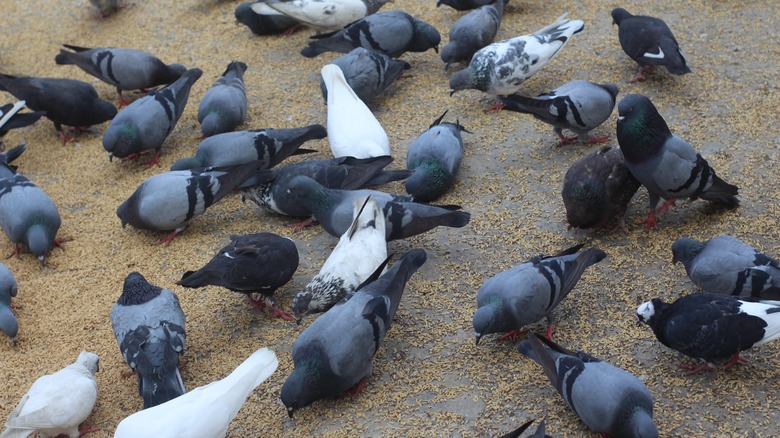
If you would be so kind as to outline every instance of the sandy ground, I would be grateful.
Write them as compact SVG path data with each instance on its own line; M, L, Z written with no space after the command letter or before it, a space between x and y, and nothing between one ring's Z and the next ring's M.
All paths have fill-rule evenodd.
M464 229L441 229L388 246L397 253L416 246L428 250L428 261L409 283L396 320L376 360L369 386L357 400L324 400L301 410L290 420L279 398L280 387L292 369L290 347L302 329L249 308L243 297L222 289L186 290L175 285L183 272L203 265L231 234L270 231L294 238L302 260L294 279L277 292L277 303L286 309L295 293L315 274L337 242L317 226L296 234L288 230L289 218L259 215L233 195L198 218L168 248L152 245L163 234L122 228L114 210L145 178L167 169L175 159L193 154L198 142L197 103L230 60L245 60L250 112L245 128L285 128L325 122L326 110L319 92L319 69L337 54L307 60L298 54L312 31L305 29L289 37L259 37L233 23L236 2L143 0L105 20L95 20L87 0L34 2L1 0L3 31L0 37L0 71L12 74L77 78L94 84L103 98L116 101L114 89L71 66L56 66L53 59L61 45L134 47L154 53L165 61L200 67L205 74L194 86L186 112L163 148L162 166L148 171L133 162L109 162L100 142L107 123L63 147L48 120L6 136L8 147L26 139L30 147L18 164L58 205L64 221L59 235L72 240L50 254L44 269L31 254L2 260L14 273L21 287L15 302L21 327L18 346L0 337L0 417L5 418L36 378L71 363L83 347L100 355L99 399L86 424L102 428L94 437L110 436L121 419L141 408L134 379L120 378L127 369L112 334L108 314L127 273L137 269L153 283L176 291L187 316L186 386L191 389L224 376L255 350L268 345L279 355L279 370L252 394L230 427L229 436L488 436L506 432L531 418L546 418L553 436L593 436L546 381L540 368L515 352L512 344L488 337L476 348L471 325L476 290L488 277L540 253L552 253L581 242L601 247L610 257L589 270L557 312L557 340L564 345L582 349L640 376L655 395L655 418L662 436L776 436L780 347L771 344L745 354L753 363L724 372L684 378L676 368L680 356L658 343L647 327L636 327L636 305L656 295L669 300L695 289L680 266L671 266L670 244L681 235L704 239L726 232L779 256L777 213L780 128L777 123L779 48L774 39L780 12L763 1L704 1L664 0L647 4L636 1L620 4L632 12L662 16L676 33L694 73L676 78L661 70L645 83L628 84L636 66L621 50L608 12L619 4L597 0L569 2L510 0L498 38L503 39L540 29L565 11L587 24L560 54L524 86L523 92L534 96L575 78L617 83L623 95L635 91L652 97L674 132L693 143L723 178L740 186L741 209L717 214L703 202L683 203L662 219L660 229L647 232L635 223L644 216L647 197L642 188L629 209L627 235L567 231L559 193L564 172L571 163L596 147L558 147L549 126L515 113L483 114L492 99L473 90L450 97L444 65L433 51L402 56L412 64L411 77L399 80L373 107L392 141L396 169L404 167L406 146L446 109L474 134L465 136L466 154L456 187L440 202L461 204L473 217ZM461 13L426 0L397 0L385 9L403 9L433 24L444 36ZM321 151L312 158L327 158L331 153L325 140L307 144ZM614 145L615 114L596 134L609 134ZM11 253L11 242L0 237L0 254ZM386 191L403 191L402 185L391 185ZM12 100L0 92L1 104Z

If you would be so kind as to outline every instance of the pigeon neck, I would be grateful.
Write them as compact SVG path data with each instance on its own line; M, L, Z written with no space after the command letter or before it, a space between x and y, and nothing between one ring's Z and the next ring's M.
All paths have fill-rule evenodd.
M625 158L627 162L634 163L643 162L657 154L662 148L667 139L671 137L672 134L663 118L657 112L653 107L644 111L637 111L629 118L618 124L618 140Z
M147 282L143 277L126 278L122 294L117 302L119 305L136 305L145 303L160 295L162 291L161 287L155 286Z
M47 227L39 220L29 227L25 236L27 244L33 254L37 256L42 256L50 249L51 243L47 229Z

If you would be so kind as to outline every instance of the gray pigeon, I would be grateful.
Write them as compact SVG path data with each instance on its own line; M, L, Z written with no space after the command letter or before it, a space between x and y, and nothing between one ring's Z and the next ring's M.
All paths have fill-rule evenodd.
M143 152L154 149L155 153L153 160L146 164L150 167L159 163L159 154L163 143L176 125L183 112L188 99L191 86L199 79L203 72L197 67L186 71L179 79L166 87L142 97L126 107L123 111L114 118L103 136L103 147L109 154L110 161L114 156L121 158L136 158Z
M731 295L743 300L780 300L780 262L764 254L735 237L722 235L703 242L690 238L680 238L672 244L673 262L682 262L690 279L704 291L721 294Z
M617 220L619 228L624 229L624 217L630 201L641 185L639 181L628 170L620 148L611 146L606 146L579 159L568 169L564 177L562 196L568 222L570 227L585 229L605 227L613 218Z
M231 131L244 122L247 112L247 102L244 84L243 75L247 68L245 63L238 61L232 61L227 67L225 71L212 87L204 94L198 109L198 120L201 125L203 136L208 137L217 134Z
M369 195L385 213L386 241L405 238L425 232L439 226L443 226L459 228L465 226L470 221L470 214L466 212L456 211L460 206L437 206L413 202L410 196L399 196L373 190L346 190L328 189L307 176L297 176L289 182L289 190L298 200L312 210L314 217L329 234L339 238L348 230L353 221L353 206L356 198L364 199Z
M138 372L138 390L143 399L144 409L164 403L186 393L179 370L179 357L183 352L186 339L185 326L185 316L180 306L178 297L172 291L150 284L139 272L130 272L124 281L122 293L110 312L110 318L113 330L122 355L133 372Z
M194 157L179 159L172 165L171 170L182 170L205 167L237 165L260 160L259 168L271 168L292 155L315 152L307 149L299 150L300 146L306 141L324 138L328 135L324 126L316 124L299 128L283 129L263 129L222 133L204 139L199 145Z
M0 106L0 145L2 145L2 138L7 134L9 130L28 126L36 122L41 117L45 115L45 112L39 111L24 113L18 112L25 107L26 102L22 100L12 104L8 104Z
M5 91L26 102L27 106L32 110L45 112L45 116L52 121L63 143L73 140L63 132L62 125L72 126L79 132L88 130L89 126L99 124L112 119L117 113L117 109L109 102L100 99L94 87L88 83L72 79L25 77L17 77L0 73L0 91Z
M473 317L473 325L476 335L476 344L485 334L509 332L500 339L513 339L519 334L527 332L523 327L546 317L548 322L546 337L552 338L553 329L551 313L576 285L586 268L604 259L607 255L601 250L594 247L577 254L584 244L580 244L563 251L553 256L538 256L490 278L482 285L477 293L477 304L478 308Z
M635 376L617 367L602 361L584 352L568 350L553 342L531 333L528 338L517 346L518 352L532 359L542 367L550 382L569 406L590 429L605 436L626 437L658 438L659 434L653 419L653 398L645 384Z
M492 3L493 0L437 0L436 7L439 7L443 4L448 6L454 9L459 11L463 11L475 9L488 4ZM508 3L508 0L503 3L505 4Z
M492 2L473 10L456 21L449 31L449 42L442 48L441 58L445 63L445 71L453 63L464 61L468 62L477 51L492 43L497 34L503 16L504 0L493 0Z
M92 5L98 10L98 18L106 18L114 12L124 8L128 5L121 0L89 0Z
M0 263L0 331L9 337L14 344L16 343L18 328L18 321L11 308L11 298L16 296L18 291L18 285L12 273L4 264Z
M398 57L407 51L416 52L423 52L433 48L438 51L437 47L441 38L439 33L433 26L402 11L388 11L374 14L350 24L343 29L332 33L314 36L308 47L302 49L301 54L310 58L329 51L347 53L358 46L378 52L393 58Z
M588 144L603 143L608 141L608 136L598 137L589 136L589 132L602 124L609 118L616 103L616 97L618 93L618 87L613 84L601 84L580 80L576 80L567 83L550 92L542 94L534 98L516 95L497 98L505 109L534 115L535 118L553 126L555 132L559 138L558 146L578 142ZM563 135L562 129L567 129L578 135L572 137L567 137Z
M358 393L365 384L365 380L371 375L373 359L390 327L401 299L404 288L409 279L426 260L426 252L420 248L405 252L384 275L360 288L353 295L344 299L318 318L298 336L293 346L292 355L295 368L283 385L281 391L281 399L287 408L289 416L293 416L294 411L321 399L335 396L353 388Z
M280 12L299 23L314 28L318 31L336 31L379 10L388 0L266 0L261 2L268 7Z
M650 203L650 213L643 223L649 228L657 226L656 214L664 212L675 204L676 199L687 198L693 200L700 198L721 204L731 209L739 207L739 200L734 196L738 194L738 187L727 183L718 177L703 157L686 141L671 133L665 121L648 97L638 94L631 94L624 97L618 105L617 139L629 170L648 190ZM664 204L655 209L661 197L665 200Z
M186 67L180 64L165 64L153 55L140 50L119 48L85 48L66 44L62 46L73 51L61 49L59 54L55 56L55 62L60 65L75 65L87 73L103 81L116 87L121 106L128 104L122 96L122 90L148 89L156 86L169 84L175 81L186 71Z
M353 90L360 100L366 103L373 101L380 93L390 86L403 71L412 67L406 62L393 59L381 53L366 49L358 46L347 54L335 59L331 63L338 66L342 71L348 85ZM327 104L327 89L324 79L320 79L320 86L323 97Z
M26 144L22 144L10 150L0 154L0 225L5 233L14 245L14 253L19 255L22 243L29 248L39 259L43 266L44 256L54 246L60 246L60 242L55 237L61 224L61 218L56 206L50 197L41 189L21 174L15 172L8 164L22 154L26 149Z
M351 157L343 157L324 160L309 160L291 164L279 168L258 171L243 184L245 196L257 205L261 210L288 216L299 217L311 216L312 212L305 204L300 202L288 190L290 181L297 176L301 175L310 177L323 186L332 189L353 190L406 178L411 173L401 170L382 170L394 160L389 155L369 158L359 159Z
M658 18L647 16L634 16L621 7L612 10L611 15L613 19L613 23L619 26L619 41L625 53L641 66L635 76L630 82L645 80L645 74L653 71L656 66L665 66L670 73L677 75L682 75L691 72L680 50L678 42L665 22Z
M271 35L283 33L291 33L298 27L298 22L277 11L264 3L257 2L251 3L242 3L236 8L234 13L237 23L244 24L254 33L258 35Z
M159 240L157 244L168 244L180 233L193 218L203 213L206 209L226 196L240 185L258 165L257 163L248 163L224 168L209 168L166 172L146 179L127 200L118 207L117 212L123 227L128 223L136 228L160 231L173 230L169 235Z
M460 131L471 133L458 123L440 123L447 112L446 110L429 128L409 145L407 152L407 168L414 173L405 182L407 193L413 196L415 200L423 202L430 202L445 194L455 182L455 176L460 166L463 154L463 143Z

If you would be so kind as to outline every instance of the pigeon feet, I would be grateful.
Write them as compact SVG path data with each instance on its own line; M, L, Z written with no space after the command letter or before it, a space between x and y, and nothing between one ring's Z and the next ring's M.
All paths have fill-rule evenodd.
M65 134L64 130L60 130L58 131L60 139L61 140L63 145L64 145L74 140L75 138L76 137L71 137Z
M577 143L578 139L578 136L568 137L561 135L559 137L559 141L556 146L558 147L566 145L573 144Z
M299 24L295 24L281 33L281 35L287 37L292 36L299 27L300 26Z
M129 103L123 96L123 95L121 91L118 91L119 99L117 109L118 107L118 109L123 107L129 105Z
M595 136L591 136L585 143L586 145L590 145L604 143L608 142L610 136L606 135L605 136L599 137Z
M17 256L17 258L21 258L21 248L20 244L16 243L13 245L13 249L11 253L7 258L10 258L14 256Z
M121 375L123 379L127 379L137 374L137 371L133 370L129 370L131 371L123 371L121 374Z
M724 369L729 369L738 363L747 364L749 363L749 361L745 359L740 357L739 353L736 353L736 354L732 356L730 360L728 361L724 367Z
M696 364L686 363L682 363L677 367L687 371L683 374L686 376L690 376L702 373L703 372L713 372L716 370L705 363Z
M358 397L358 396L365 387L367 387L367 377L363 377L355 386L351 388L344 392L341 396L342 398L349 397L353 400Z
M553 339L553 335L555 331L554 325L552 323L548 324L544 337L551 341L555 341Z
M645 74L648 74L654 71L654 66L640 66L640 67L634 77L630 80L628 81L631 83L639 81L644 81L646 78Z
M79 437L83 436L90 433L101 431L101 428L89 427L78 428L79 433Z
M288 225L290 228L297 232L301 231L309 226L317 223L317 221L313 218L310 218L294 223Z
M159 167L160 163L159 158L160 151L155 149L155 153L153 159L145 164L147 169L149 169L155 166L155 165Z
M483 110L483 113L499 112L500 111L504 108L504 105L500 102L496 102L495 104Z
M295 317L285 312L275 305L269 298L264 296L260 299L254 299L251 295L248 296L250 304L256 309L260 311L267 307L272 310L272 317L276 316L288 321L296 321Z
M501 342L502 341L508 340L513 341L517 340L519 337L528 333L528 331L529 330L520 328L521 329L516 329L506 333L500 337L498 338Z
M155 242L155 245L158 245L165 244L165 246L169 246L171 242L180 232L181 231L175 230L173 232Z

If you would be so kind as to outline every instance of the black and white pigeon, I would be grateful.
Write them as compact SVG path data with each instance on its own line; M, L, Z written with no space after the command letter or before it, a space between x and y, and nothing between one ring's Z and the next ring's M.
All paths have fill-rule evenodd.
M36 122L36 121L46 114L42 111L37 111L26 113L18 112L25 107L26 103L23 99L13 104L8 104L0 106L0 144L2 144L2 138L7 134L9 130L28 126Z
M246 64L240 61L234 61L229 63L224 73L204 95L198 109L198 120L201 125L202 132L204 137L209 137L216 134L232 131L245 120L247 113L247 103L243 75L247 68Z
M336 31L354 22L377 12L388 0L268 0L261 2L269 7L278 11L299 23L313 28L320 32Z
M492 95L503 96L513 94L520 90L522 84L537 72L564 47L573 34L580 32L584 27L583 21L565 19L565 14L553 23L529 35L525 35L494 43L481 49L474 54L467 68L456 73L450 79L451 94L459 90L476 89Z
M87 73L115 87L119 96L120 105L128 105L122 95L122 90L145 90L156 86L169 84L177 80L188 69L180 64L171 64L167 65L155 56L141 50L121 48L86 48L64 44L64 47L71 50L60 49L60 53L55 58L55 62L60 65L75 65Z
M281 398L291 418L295 410L305 407L318 400L338 395L352 388L356 394L365 386L365 380L371 375L373 359L383 341L396 313L405 285L410 278L426 260L426 252L421 249L413 249L403 254L390 269L376 280L365 285L349 297L344 299L318 318L298 336L293 346L292 355L295 369L282 386Z
M291 239L267 232L248 235L230 235L231 242L219 250L217 254L204 266L196 271L186 271L177 284L189 288L198 288L212 285L226 288L232 291L246 294L251 305L259 310L266 306L273 310L274 315L289 320L294 320L274 304L273 296L276 290L288 282L298 268L299 260L298 251L295 244ZM257 300L251 296L256 292L263 297Z
M653 419L653 397L646 385L638 378L630 373L581 351L571 351L549 340L530 333L527 340L517 344L517 351L537 362L543 369L550 382L568 405L590 429L605 436L618 437L658 438L659 434Z
M16 344L18 329L18 321L11 308L11 298L16 296L18 292L18 284L13 274L4 264L0 263L0 331L10 338L12 343Z
M149 168L159 162L159 153L165 140L175 127L184 110L192 86L203 73L199 68L193 68L188 70L172 84L144 96L133 102L114 118L103 136L103 147L109 154L110 161L115 156L119 158L137 158L141 153L151 150L155 150L155 155L152 161L148 163Z
M298 26L298 22L276 10L272 8L265 3L259 2L254 2L250 3L241 3L235 10L235 16L237 23L244 24L254 33L258 35L271 35L283 33Z
M624 52L641 66L631 82L645 80L645 74L653 71L656 66L665 66L670 73L677 75L682 75L691 72L681 51L678 43L672 32L664 21L658 18L647 16L635 16L622 8L614 8L611 13L613 24L619 25L619 41Z
M347 83L360 100L367 104L371 102L400 76L403 71L411 68L409 63L391 58L381 53L366 49L358 46L347 54L335 59L332 63L340 68ZM319 84L326 103L328 99L328 91L323 78Z
M629 171L619 147L606 146L577 160L566 172L561 193L566 212L567 221L570 227L581 229L601 228L609 224L613 219L617 219L617 227L624 229L624 217L629 203L641 185L639 181Z
M290 181L297 176L301 175L310 177L323 186L332 189L353 190L403 179L409 176L410 172L403 170L382 170L394 160L389 155L369 158L359 159L351 157L334 158L325 160L308 160L283 166L279 168L257 171L242 185L244 196L256 204L261 211L296 217L312 216L312 211L288 191Z
M203 139L200 143L194 157L180 159L173 163L171 170L182 170L206 167L239 165L246 163L259 161L258 168L271 168L292 155L316 152L308 149L299 149L302 144L310 140L321 139L327 137L327 130L321 125L315 124L303 127L284 129L263 129L229 132L219 134Z
M381 53L393 58L396 58L407 52L425 52L433 47L437 52L441 37L438 31L431 25L402 11L388 11L373 14L352 23L342 29L332 33L314 36L308 46L300 51L302 55L310 58L329 51L347 53L357 47L361 47Z
M738 187L727 183L717 176L707 162L689 143L672 133L665 121L648 97L638 94L631 94L624 97L618 105L617 138L629 171L648 189L650 213L643 223L649 228L657 226L656 214L664 212L674 205L677 199L686 198L693 200L700 198L720 204L731 209L739 207L739 200L735 197L738 193ZM662 197L665 201L660 207L656 208Z
M117 208L117 215L120 219L123 227L128 224L140 229L160 231L173 230L169 235L159 240L157 244L168 244L182 231L190 221L237 188L258 167L255 162L223 168L207 168L167 172L153 176L142 182L132 195Z
M553 256L540 255L490 278L480 288L477 293L477 309L473 317L473 325L476 335L476 344L486 334L507 332L500 339L514 339L519 335L527 332L524 327L546 317L548 324L546 336L551 339L553 333L552 312L576 285L586 268L604 259L607 255L601 250L594 247L578 253L584 243L565 250Z
M122 0L90 0L90 2L97 10L98 18L106 18L114 12L124 8L128 5Z
M732 296L745 300L780 301L780 262L768 256L742 241L729 235L721 235L702 242L688 237L678 239L672 244L673 262L682 262L690 279L704 291Z
M470 221L470 213L459 211L460 206L437 206L413 202L410 196L399 196L373 190L346 190L328 189L307 176L297 176L290 181L288 188L293 196L313 212L313 217L322 225L324 230L336 237L342 236L350 227L353 217L353 206L356 198L364 199L370 195L383 211L385 216L386 240L390 241L405 238L425 232L439 226L443 226L459 228L465 226Z
M110 311L110 320L120 351L131 370L138 373L138 390L143 399L144 409L164 403L181 395L186 392L179 370L180 361L179 356L183 354L186 339L185 326L185 316L180 306L178 297L171 291L151 284L138 272L131 272L125 279L121 295Z
M381 274L381 270L377 272L380 266L387 263L387 246L385 238L384 214L369 195L362 203L359 197L354 205L354 220L349 229L344 233L316 276L294 297L292 304L292 311L299 325L303 317L309 314L324 312L353 292L374 273Z
M615 106L618 87L613 84L598 84L582 80L576 80L567 83L550 92L541 94L534 98L517 95L497 98L504 109L533 115L537 119L553 126L556 134L559 138L558 146L579 142L585 144L603 143L608 141L608 136L598 137L588 135L590 131L598 127L610 117ZM565 137L562 129L567 129L575 133L575 137Z
M528 429L535 420L531 419L513 431L503 435L499 438L519 438L524 431ZM537 428L535 432L525 438L552 438L551 436L546 434L546 425L544 420L542 420Z
M0 73L0 91L5 91L26 102L27 106L32 110L45 112L45 117L52 121L61 139L65 143L71 140L63 131L62 125L74 127L78 132L85 131L91 126L110 120L117 114L117 109L110 102L100 99L94 87L88 83L71 79L28 77L18 77Z
M447 111L445 111L428 129L410 144L407 150L407 169L413 172L405 181L406 191L418 201L425 202L430 202L445 194L454 184L456 174L460 166L463 155L463 142L461 136L461 131L471 133L456 121L456 123L441 122Z
M20 254L22 244L28 247L33 254L37 256L43 266L45 259L45 254L55 246L61 246L56 236L62 221L56 205L45 192L20 173L15 173L15 169L7 164L22 154L26 149L26 144L22 144L14 148L0 154L0 225L7 236L14 245L14 254Z
M698 292L678 298L672 303L665 303L661 299L655 298L639 306L636 312L639 320L649 325L660 342L666 346L694 359L698 364L681 364L680 368L687 369L686 376L704 371L713 371L715 366L725 365L726 370L740 361L745 364L746 360L740 357L740 352L755 346L762 345L780 337L780 307L763 303L743 301L731 296L702 292Z
M503 14L504 0L493 0L492 2L473 10L456 21L449 31L449 41L442 49L440 55L445 64L446 71L451 64L463 61L468 62L477 51L492 43L497 35Z

